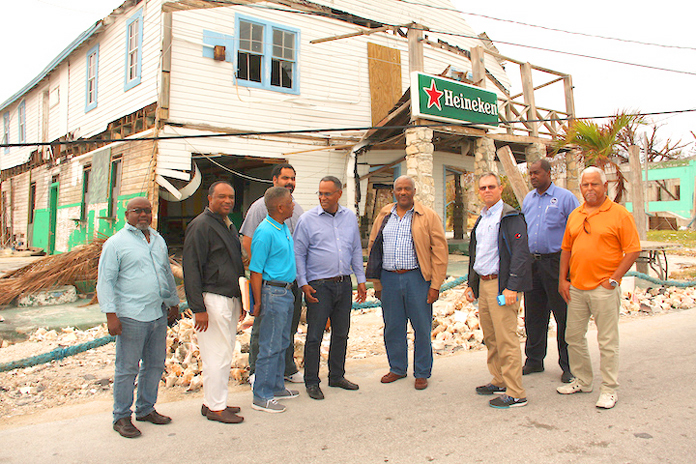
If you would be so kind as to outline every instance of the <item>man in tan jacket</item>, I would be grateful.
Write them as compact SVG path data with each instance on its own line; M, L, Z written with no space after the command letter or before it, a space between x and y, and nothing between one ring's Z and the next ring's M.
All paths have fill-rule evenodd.
M414 350L414 366L415 388L421 391L427 387L432 368L433 358L431 342L432 316L432 303L438 299L440 288L445 278L448 260L448 248L441 219L434 211L415 201L415 181L407 176L401 176L394 182L394 194L396 202L384 207L374 222L368 247L370 251L366 276L375 282L376 295L382 302L384 326L384 338L390 369L381 379L381 383L391 383L406 376L408 364L407 321L411 323L415 335Z

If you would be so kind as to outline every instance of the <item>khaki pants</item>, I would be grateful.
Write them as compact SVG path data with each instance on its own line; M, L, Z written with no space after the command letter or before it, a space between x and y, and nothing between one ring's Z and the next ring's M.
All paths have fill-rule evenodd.
M571 285L566 332L570 366L571 371L583 387L591 387L593 383L593 370L586 337L590 316L593 316L597 327L597 340L600 351L600 369L602 377L601 392L612 393L618 388L619 342L619 331L618 326L620 307L620 288L610 290L600 286L592 290L579 290Z
M501 387L507 387L506 395L517 398L526 398L526 393L522 385L522 367L520 343L517 334L517 320L519 308L519 300L511 305L499 306L497 302L498 290L498 279L491 280L481 280L479 286L479 315L485 343L488 351L487 364L490 372L493 376L492 384Z

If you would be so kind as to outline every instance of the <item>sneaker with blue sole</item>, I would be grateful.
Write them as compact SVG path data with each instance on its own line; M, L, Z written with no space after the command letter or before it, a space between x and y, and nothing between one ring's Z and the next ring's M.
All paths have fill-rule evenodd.
M506 409L516 407L522 407L527 405L527 398L515 398L507 395L503 395L489 401L489 405L494 408L501 409Z

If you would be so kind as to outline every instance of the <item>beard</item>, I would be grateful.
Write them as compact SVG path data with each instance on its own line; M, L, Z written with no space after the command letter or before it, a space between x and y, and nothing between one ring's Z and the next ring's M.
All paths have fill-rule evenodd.
M150 224L138 223L134 226L138 229L142 231L146 231L149 230Z

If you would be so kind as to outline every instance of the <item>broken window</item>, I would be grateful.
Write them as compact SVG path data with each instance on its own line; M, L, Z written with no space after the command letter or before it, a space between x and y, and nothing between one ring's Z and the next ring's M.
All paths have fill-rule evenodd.
M99 46L97 45L87 52L86 73L86 101L85 112L89 111L97 106L97 79Z
M674 178L672 179L664 179L649 181L648 184L648 201L680 201L680 178Z
M10 119L9 112L5 112L3 116L3 133L2 144L10 144ZM10 150L8 146L4 148L4 153L9 153Z
M26 108L25 101L22 101L18 107L18 143L24 143L26 140Z
M267 22L238 16L236 36L237 50L236 56L237 60L236 75L241 85L293 93L299 93L299 88L297 80L297 61L299 38L299 30L288 28Z
M128 20L126 31L126 71L124 92L140 83L141 77L142 45L143 26L142 9Z

